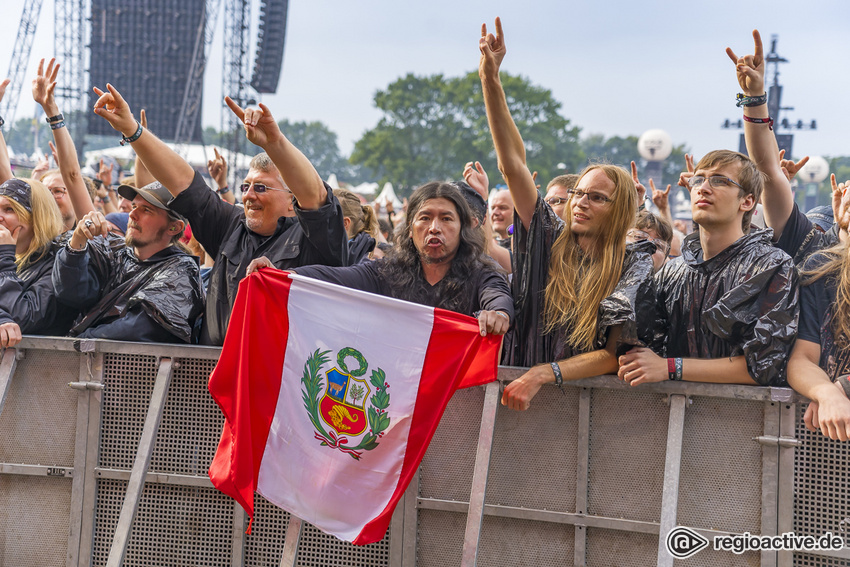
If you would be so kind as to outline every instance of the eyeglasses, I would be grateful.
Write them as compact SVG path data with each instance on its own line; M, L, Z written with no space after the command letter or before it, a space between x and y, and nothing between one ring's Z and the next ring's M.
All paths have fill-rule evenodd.
M56 187L49 189L52 194L54 197L58 197L67 194L67 189L63 187Z
M288 188L281 188L271 187L264 184L258 183L242 183L240 187L242 194L247 193L250 188L253 187L255 193L259 194L264 193L268 190L291 192Z
M559 197L551 197L547 199L545 199L545 202L549 204L552 207L558 206L560 205L568 202L568 199L563 198Z
M731 185L734 185L743 190L743 188L740 184L725 176L719 175L714 175L707 178L701 175L694 175L689 179L688 184L691 190L702 186L707 179L712 188L720 189L727 188Z
M596 205L601 205L612 201L613 200L598 192L587 192L577 189L572 189L567 192L578 201L583 197L587 196L590 202Z
M670 245L665 241L659 238L652 238L651 235L644 231L637 229L632 229L627 232L627 239L630 239L634 243L646 241L648 240L654 243L658 249L666 255L669 251Z

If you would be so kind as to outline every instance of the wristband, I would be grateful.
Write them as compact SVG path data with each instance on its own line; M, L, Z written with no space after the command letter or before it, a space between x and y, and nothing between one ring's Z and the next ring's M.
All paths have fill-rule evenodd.
M745 115L743 117L743 121L758 124L768 124L770 129L773 130L774 121L771 117L765 118L761 118L749 117Z
M128 143L132 143L136 141L141 135L144 129L138 121L137 122L138 127L134 134L129 137L123 136L119 143L123 146Z
M230 190L229 186L225 186L223 187L218 189L217 192L218 194L222 195L228 193Z
M675 358L667 358L668 380L676 380L676 375Z
M5 120L1 117L0 118L0 127L1 127L5 124Z
M675 358L675 375L674 380L679 381L683 380L683 358Z
M111 201L108 195L107 196L101 197L101 201L105 204L106 203L110 203Z
M64 121L64 114L60 113L54 116L45 118L45 121L49 124L55 123L56 122L60 122Z
M50 126L51 130L56 130L62 128L66 125L64 121L62 121L58 122L50 123Z
M842 388L846 396L850 399L850 375L846 374L839 376L836 381Z
M563 382L563 378L560 367L557 362L551 362L550 365L553 371L555 378L555 383L565 396L565 392L562 386Z
M757 96L746 96L742 93L738 93L736 96L736 107L752 107L759 106L763 105L767 103L767 93Z

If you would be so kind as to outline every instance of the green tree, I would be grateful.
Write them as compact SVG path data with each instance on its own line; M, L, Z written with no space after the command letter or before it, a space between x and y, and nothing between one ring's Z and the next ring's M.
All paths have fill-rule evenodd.
M581 147L586 156L589 163L602 161L615 164L629 170L631 161L635 161L642 181L648 187L648 180L642 175L642 171L646 164L646 160L641 157L637 148L638 137L633 135L625 137L617 136L606 139L602 134L592 134L582 139ZM685 171L685 163L684 154L691 151L683 144L674 147L669 157L665 160L663 172L663 183L676 185L680 172Z
M37 130L38 136L38 147L42 154L46 153L50 153L48 142L53 140L52 134L50 128L42 118L21 118L16 120L13 126L3 133L8 147L12 148L17 153L23 153L29 155L33 153L35 149L35 136Z
M477 71L461 77L447 78L442 75L420 77L410 74L397 80L375 95L375 106L385 114L375 127L367 131L355 145L350 161L371 169L380 180L393 182L401 194L407 194L417 185L436 179L460 179L465 162L479 160L490 173L492 185L499 181L493 148ZM578 130L559 114L561 104L555 100L549 90L532 84L524 78L503 73L502 78L510 109L525 142L529 167L540 172L541 181L557 174L557 164L564 163L575 169L585 160L578 142Z
M288 139L308 157L323 179L327 179L330 174L335 174L342 180L348 180L352 178L354 168L340 152L336 133L329 129L327 125L319 121L306 122L302 121L294 122L284 119L278 122L281 130Z

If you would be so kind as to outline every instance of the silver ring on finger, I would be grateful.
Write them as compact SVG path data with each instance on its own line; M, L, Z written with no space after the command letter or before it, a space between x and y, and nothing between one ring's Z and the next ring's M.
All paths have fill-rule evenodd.
M87 228L91 228L93 226L93 222L90 220L86 220L85 223L84 223Z

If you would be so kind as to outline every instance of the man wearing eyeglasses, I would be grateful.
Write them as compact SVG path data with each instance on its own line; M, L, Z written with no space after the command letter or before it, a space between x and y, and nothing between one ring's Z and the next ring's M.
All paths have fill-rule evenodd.
M211 273L204 319L200 337L201 344L219 345L223 342L239 283L252 259L266 255L277 268L285 269L314 264L342 266L348 263L348 243L340 205L307 158L283 135L268 108L261 104L259 109L243 109L227 96L225 102L243 123L248 140L266 150L253 159L242 187L244 210L221 200L187 162L152 134L140 126L127 103L110 84L107 92L95 90L100 97L95 106L95 112L108 121L113 128L122 133L124 143L130 143L151 173L174 197L168 206L188 219L195 237L216 262ZM296 218L286 217L287 211L294 203Z
M634 348L620 358L619 377L633 385L666 380L678 380L776 386L784 383L787 358L796 336L798 312L797 275L791 258L771 244L772 230L750 229L750 220L763 188L763 177L750 159L736 152L721 150L708 153L698 164L689 182L693 219L700 229L686 238L682 248L682 257L667 263L656 276L659 307L666 324L663 330L664 359L646 348Z
M564 174L556 177L551 180L547 187L547 192L544 201L549 204L555 214L568 222L566 205L569 200L570 196L569 192L574 188L579 178L577 174Z

